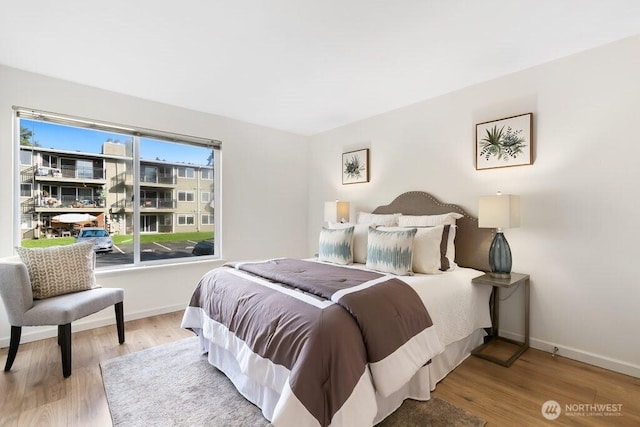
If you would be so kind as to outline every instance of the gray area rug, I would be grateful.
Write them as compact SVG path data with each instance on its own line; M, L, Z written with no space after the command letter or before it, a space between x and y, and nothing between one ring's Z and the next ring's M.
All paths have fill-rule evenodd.
M114 426L118 427L149 426L223 426L227 427L270 426L259 409L241 396L226 376L209 364L205 356L199 353L197 337L193 337L151 348L106 361L101 363L104 386ZM405 401L402 407L379 425L384 427L399 426L484 426L484 421L438 398L432 398L429 402Z

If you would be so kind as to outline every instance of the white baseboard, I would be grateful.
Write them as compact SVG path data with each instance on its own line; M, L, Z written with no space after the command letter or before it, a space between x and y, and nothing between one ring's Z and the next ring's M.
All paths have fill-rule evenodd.
M115 315L112 309L106 309L103 316L100 312L100 317L92 319L91 316L72 323L72 332L82 331L115 324ZM23 327L20 344L58 336L57 335L57 326L46 327ZM142 318L184 310L186 305L182 304L129 313L125 313L125 322ZM0 337L0 348L9 346L10 340L10 336Z
M640 378L640 366L570 347L533 338L530 338L530 347L553 354L554 348L558 347L558 355L620 373ZM72 324L72 331L76 332L100 327L115 324L115 317L112 312L108 315L95 319L87 318L78 320ZM21 343L25 343L57 336L57 326L50 327L23 328ZM125 313L125 321L129 321L177 311L184 310L185 306L182 304L129 313ZM514 340L523 341L523 335L508 331L501 330L500 335ZM10 337L0 337L0 348L9 347Z
M553 354L554 348L558 348L557 355L596 366L616 372L635 377L640 379L640 365L636 365L626 362L574 348L533 338L530 338L530 347ZM501 330L499 335L504 337L519 341L523 341L524 338L522 334L518 334L508 331Z

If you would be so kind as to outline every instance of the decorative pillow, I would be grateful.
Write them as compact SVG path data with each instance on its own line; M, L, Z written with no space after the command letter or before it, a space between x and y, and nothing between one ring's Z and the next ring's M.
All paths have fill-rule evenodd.
M400 275L413 275L412 267L413 247L414 237L417 231L416 229L406 229L390 231L379 230L371 227L368 233L368 239L366 267L375 270Z
M318 259L321 261L344 265L353 263L353 243L354 226L347 227L334 229L323 227L320 233Z
M398 218L402 216L402 213L390 214L375 214L363 212L358 213L357 223L378 226L398 226Z
M456 265L451 263L447 256L449 238L451 229L456 228L449 225L441 225L434 227L428 227L418 228L414 239L412 268L414 273L437 274L451 269ZM404 230L400 227L381 227L377 230L386 231L393 231Z
M449 213L436 215L422 215L418 216L410 215L403 215L398 218L398 225L402 227L431 227L441 225L456 225L456 219L461 219L463 215L453 212Z
M447 248L446 253L446 257L449 263L449 269L446 271L451 271L457 267L457 264L455 262L455 257L456 253L455 248L455 238L457 231L457 225L451 225L449 231Z
M29 248L17 247L16 249L20 257L27 268L32 287L34 299L43 299L59 295L91 289L95 286L94 268L95 262L95 255L93 249L93 241L89 241L72 245L43 248Z
M353 226L354 230L352 246L353 250L353 262L358 263L365 264L367 255L367 245L369 224L336 223L330 223L328 228L337 229L341 229Z

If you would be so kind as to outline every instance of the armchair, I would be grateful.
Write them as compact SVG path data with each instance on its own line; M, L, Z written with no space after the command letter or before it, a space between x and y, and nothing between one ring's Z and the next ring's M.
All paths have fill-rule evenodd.
M23 326L35 326L58 325L58 341L61 351L63 374L65 378L71 376L71 322L114 305L119 343L124 343L125 339L123 309L124 290L116 288L98 288L60 295L38 300L33 298L32 288L27 268L18 256L0 259L0 292L8 317L11 328L10 346L4 371L10 371L16 356Z

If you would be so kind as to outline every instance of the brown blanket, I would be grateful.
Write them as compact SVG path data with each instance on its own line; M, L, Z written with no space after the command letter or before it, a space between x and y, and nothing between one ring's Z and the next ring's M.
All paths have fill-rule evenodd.
M284 398L297 400L321 426L328 426L349 399L374 401L373 387L384 396L394 392L414 375L429 359L442 350L433 330L429 316L416 293L402 281L373 272L299 260L281 259L258 263L237 263L214 270L203 277L192 297L190 306L201 310L205 316L240 340L254 353L274 364L286 367L290 372L286 385L294 396L288 396L281 390L277 390ZM279 402L274 418L293 419L285 411L295 412L297 403ZM373 385L362 384L365 380L370 382L370 371ZM269 379L257 379L261 383L268 384ZM218 344L225 346L223 337ZM216 342L215 336L206 338ZM280 385L269 385L276 390Z

